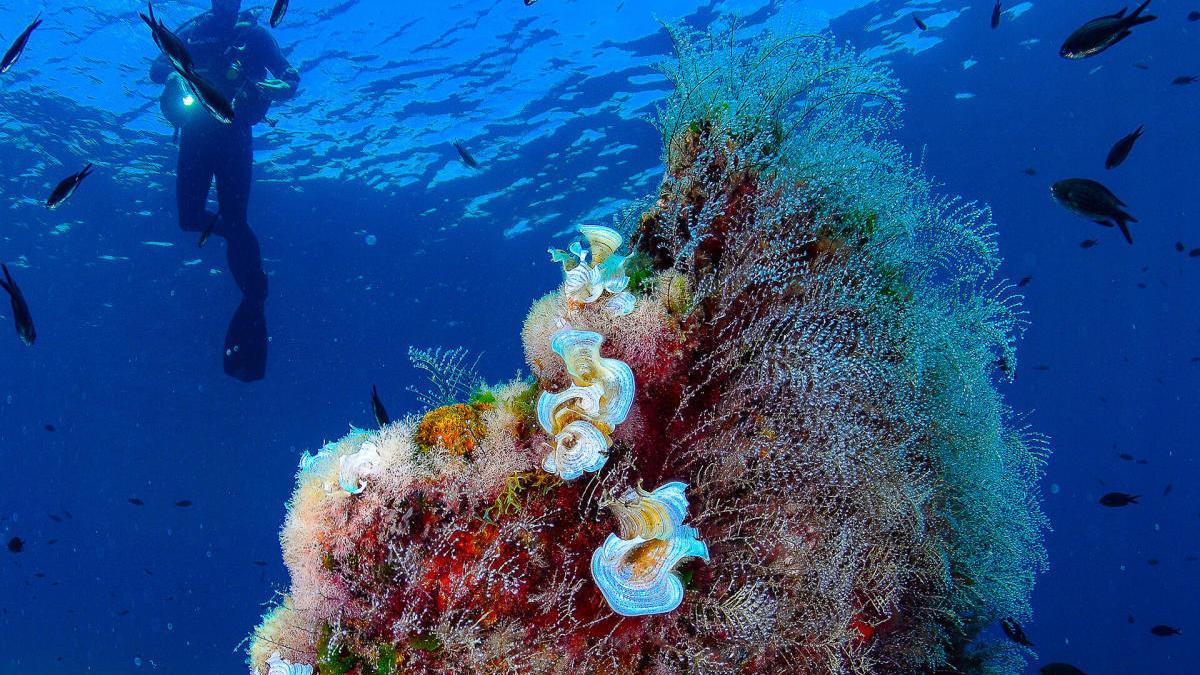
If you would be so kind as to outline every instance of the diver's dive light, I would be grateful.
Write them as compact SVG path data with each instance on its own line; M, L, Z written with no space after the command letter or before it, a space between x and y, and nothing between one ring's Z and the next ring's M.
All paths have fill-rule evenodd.
M185 106L191 106L195 103L195 99L193 95L187 93L182 99L182 104Z

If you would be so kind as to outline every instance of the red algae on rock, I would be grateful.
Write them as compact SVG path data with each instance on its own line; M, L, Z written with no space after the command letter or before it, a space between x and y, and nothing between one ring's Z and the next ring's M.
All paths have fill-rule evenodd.
M660 118L667 169L659 191L620 232L589 225L568 249L551 252L564 269L563 286L535 302L520 334L533 378L487 388L486 395L452 402L438 396L425 415L349 436L303 458L281 539L293 586L255 631L249 650L250 669L264 675L271 657L317 666L320 673L913 673L1016 672L1022 667L1023 647L987 640L985 629L1000 618L1028 619L1029 595L1043 560L1037 486L1044 450L1040 437L1016 425L996 390L996 362L1011 363L1024 316L993 279L999 260L985 212L931 194L928 182L898 147L880 138L895 116L897 86L883 67L818 36L761 36L748 45L728 33L698 36L672 27L679 59L663 69L677 89ZM420 367L433 371L438 354L418 352ZM462 372L438 381L462 384Z

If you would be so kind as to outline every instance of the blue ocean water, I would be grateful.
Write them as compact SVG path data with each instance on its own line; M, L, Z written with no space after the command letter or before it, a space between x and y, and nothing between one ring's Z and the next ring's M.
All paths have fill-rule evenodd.
M1197 210L1200 86L1172 84L1179 75L1200 74L1199 29L1184 3L1154 2L1158 18L1106 53L1078 62L1058 57L1061 40L1086 19L1118 9L1103 3L1023 3L1007 8L997 29L988 26L992 5L819 0L815 2L636 0L500 0L416 5L378 0L295 1L274 36L302 77L300 93L255 130L255 179L249 219L260 238L271 288L267 309L271 355L266 379L249 385L223 375L220 344L238 297L219 242L201 249L175 225L175 148L147 70L157 51L132 2L56 3L12 0L0 8L0 41L7 45L40 10L43 20L23 57L0 81L0 252L26 294L39 337L27 348L11 334L12 313L0 303L0 540L23 539L21 552L0 551L0 673L237 673L245 670L240 643L287 580L277 536L300 452L372 423L372 383L394 415L416 407L408 346L461 346L479 354L482 375L498 381L524 368L518 332L530 302L560 283L544 251L565 241L577 223L608 221L622 206L655 190L662 173L660 134L647 122L668 91L653 65L671 55L662 20L704 27L736 14L755 29L825 31L889 62L907 91L900 139L948 191L991 205L1010 280L1030 279L1020 291L1031 322L1006 399L1053 443L1044 487L1050 564L1034 595L1035 620L1025 626L1042 663L1069 662L1091 674L1200 672L1200 476L1192 421L1200 417L1200 253ZM1068 176L1100 179L1130 206L1134 243L1066 211L1051 199L1049 185ZM91 161L96 171L58 211L41 206L55 182ZM1147 131L1123 166L1105 171L1104 157L1115 140L1144 124ZM172 26L208 7L197 0L156 4L156 12ZM1136 506L1109 509L1096 502L1111 490L1143 495ZM466 168L450 143L470 147L481 167ZM1184 634L1166 638L1150 634L1154 624L1177 626Z

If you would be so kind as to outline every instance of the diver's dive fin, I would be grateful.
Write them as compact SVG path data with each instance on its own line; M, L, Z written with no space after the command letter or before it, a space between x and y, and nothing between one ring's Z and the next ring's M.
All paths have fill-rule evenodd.
M229 325L225 339L224 366L225 373L244 382L251 382L259 380L265 377L268 343L263 300L243 299L239 305Z

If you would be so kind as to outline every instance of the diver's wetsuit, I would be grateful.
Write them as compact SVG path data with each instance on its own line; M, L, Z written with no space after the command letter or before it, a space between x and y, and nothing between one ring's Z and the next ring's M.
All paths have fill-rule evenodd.
M187 43L197 71L234 103L235 114L233 124L222 124L196 102L184 109L186 120L181 126L177 175L177 201L179 224L184 231L200 233L212 226L212 233L226 239L228 266L244 297L231 320L225 341L224 372L243 381L259 380L265 375L267 344L264 304L268 290L258 240L248 223L247 214L252 176L252 126L263 119L271 102L255 85L270 75L289 84L293 95L300 77L289 64L269 32L243 15L232 29L218 24L208 12L178 33ZM151 68L151 80L164 84L173 71L165 57L160 57ZM215 214L206 209L208 194L215 177L219 211Z

